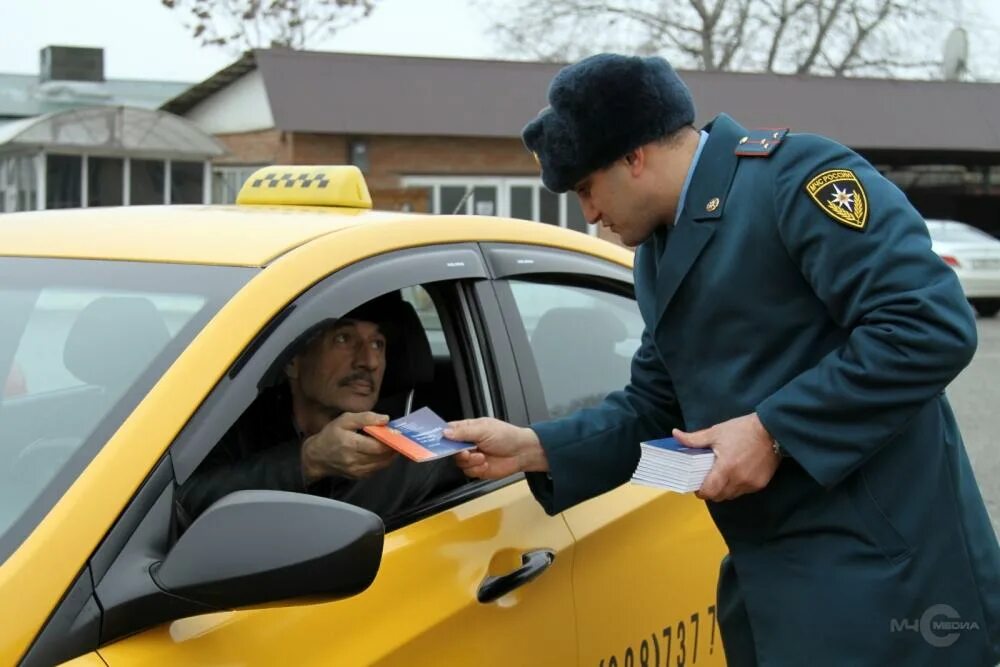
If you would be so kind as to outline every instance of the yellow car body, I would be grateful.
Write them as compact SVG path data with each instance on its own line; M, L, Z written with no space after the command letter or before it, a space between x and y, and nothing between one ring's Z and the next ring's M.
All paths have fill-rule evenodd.
M549 251L607 268L595 287L614 279L627 287L632 254L607 242L542 224L471 216L432 216L368 211L364 205L331 206L295 199L220 207L141 207L0 215L0 261L91 262L145 265L244 267L247 277L185 345L71 479L0 564L0 664L41 664L58 658L79 665L536 665L721 665L724 661L714 605L717 573L725 548L700 500L627 484L551 518L543 513L520 476L486 486L437 512L433 506L415 519L386 532L376 580L363 592L338 600L303 598L184 616L146 625L124 605L115 616L115 632L106 633L116 603L102 598L101 574L128 569L128 536L135 527L143 492L180 437L290 304L317 285L337 286L340 275L360 265L399 253L458 247L474 253L487 247ZM487 577L504 575L521 566L523 554L545 548L555 555L551 565L535 579L488 603L477 601L477 589ZM532 380L511 368L497 369L495 391L511 402ZM464 279L488 295L505 278L487 275ZM481 338L486 361L500 357L488 348L507 334L495 330ZM0 430L6 412L19 406L17 397L0 400ZM519 417L498 407L494 415L529 422L530 408ZM524 279L549 281L553 273L530 274ZM126 576L141 579L150 575L139 566ZM73 624L90 628L66 639ZM571 283L591 278L578 272Z

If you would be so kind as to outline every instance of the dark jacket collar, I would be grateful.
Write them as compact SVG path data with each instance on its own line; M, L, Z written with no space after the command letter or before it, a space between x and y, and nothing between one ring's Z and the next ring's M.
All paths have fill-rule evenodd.
M747 131L726 114L721 114L703 128L709 136L693 175L679 223L686 217L698 221L716 220L720 219L726 206L729 193L739 159L734 152L741 138L747 135ZM718 205L710 208L709 203L718 198Z
M668 234L662 252L657 253L656 300L658 317L662 317L678 288L702 251L711 239L725 209L739 158L733 153L741 138L746 135L746 130L725 114L721 114L704 128L709 134L689 186L684 207L676 225ZM664 245L663 238L651 239L655 247Z

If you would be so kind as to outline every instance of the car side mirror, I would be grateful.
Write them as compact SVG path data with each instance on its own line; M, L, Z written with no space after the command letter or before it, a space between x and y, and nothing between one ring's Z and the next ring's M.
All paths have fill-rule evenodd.
M161 562L152 567L151 576L164 592L210 607L228 609L307 598L330 600L352 596L364 591L374 580L380 564L384 538L384 526L380 518L371 512L334 500L304 494L279 491L240 491L228 495L216 502L194 521Z

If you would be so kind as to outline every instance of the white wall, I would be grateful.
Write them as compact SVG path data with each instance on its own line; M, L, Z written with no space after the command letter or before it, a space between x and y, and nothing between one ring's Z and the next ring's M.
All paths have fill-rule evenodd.
M255 69L209 97L190 110L184 117L206 132L213 134L233 133L269 129L275 127L260 70Z

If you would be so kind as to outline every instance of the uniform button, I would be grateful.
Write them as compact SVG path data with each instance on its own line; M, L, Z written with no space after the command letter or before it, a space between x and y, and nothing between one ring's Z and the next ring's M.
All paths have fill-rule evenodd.
M749 138L747 137L749 136L743 136L739 141L740 144L743 144L747 142Z

